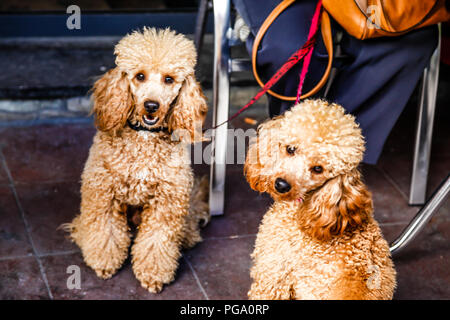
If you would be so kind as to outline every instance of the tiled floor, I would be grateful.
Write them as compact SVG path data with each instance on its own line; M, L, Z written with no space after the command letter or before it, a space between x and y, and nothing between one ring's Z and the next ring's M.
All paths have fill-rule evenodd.
M105 281L97 278L92 270L84 264L78 248L68 241L58 226L71 220L78 212L80 199L79 186L80 175L95 129L87 124L63 125L0 129L0 299L241 299L245 299L250 283L249 273L250 257L260 219L271 202L267 195L260 195L250 190L242 174L242 165L229 166L226 191L227 199L225 216L213 218L210 224L203 231L204 241L195 248L184 253L175 282L165 287L162 293L155 295L144 290L133 276L129 260L112 279ZM414 107L409 107L393 131L378 166L362 166L366 182L373 193L377 218L387 239L391 242L419 209L407 206L415 117ZM398 286L395 299L450 299L450 200L445 204L414 243L401 254L394 259L398 273ZM448 100L441 99L443 105L438 109L434 142L432 152L429 189L433 190L450 171L450 136ZM67 269L71 264L81 267L81 289L67 289L68 276ZM196 174L207 173L209 168L205 165L195 165ZM240 118L232 124L236 127L246 126Z

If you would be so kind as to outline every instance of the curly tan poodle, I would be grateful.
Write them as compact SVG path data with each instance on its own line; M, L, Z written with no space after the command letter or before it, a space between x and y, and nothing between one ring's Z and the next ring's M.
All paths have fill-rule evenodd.
M159 292L163 286L173 280L178 264L181 246L191 247L201 240L199 232L199 221L209 221L205 180L194 182L187 142L193 141L197 125L201 125L207 112L207 105L200 87L194 76L196 52L193 42L169 29L161 30L146 28L141 32L135 32L123 38L115 47L116 67L105 74L93 86L94 107L97 130L82 176L81 198L81 213L66 228L71 234L71 239L81 248L84 260L102 279L110 278L121 266L127 257L132 238L127 219L127 211L140 211L140 221L131 251L133 272L142 285L151 292ZM173 132L178 132L174 139Z
M364 140L359 127L352 116L344 113L344 109L336 104L330 104L322 100L308 100L295 106L283 115L262 124L259 128L256 142L250 146L244 169L247 180L254 190L270 193L275 202L265 215L259 229L253 254L253 265L251 269L252 284L249 293L250 299L391 299L396 285L396 275L388 246L374 217L371 195L362 181L357 167L362 159L364 150Z

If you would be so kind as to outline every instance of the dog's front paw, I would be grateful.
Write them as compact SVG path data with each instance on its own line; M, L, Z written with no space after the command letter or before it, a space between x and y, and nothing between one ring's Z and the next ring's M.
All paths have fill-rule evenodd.
M133 269L136 279L140 282L142 287L146 289L152 293L159 293L162 289L164 284L168 284L173 280L173 276L166 274L162 275L158 275L154 272L155 270L151 271L141 267L136 267L134 264Z
M167 265L161 265L164 261L164 260L156 262L154 259L154 263L150 263L151 259L142 261L138 259L134 259L133 264L133 271L137 280L141 283L142 287L146 288L149 292L153 293L157 293L161 291L164 284L167 284L173 281L174 279L175 268L167 268Z
M95 272L98 277L103 279L105 280L110 278L116 273L116 269L94 269Z
M151 292L160 292L164 284L168 284L174 280L180 254L177 243L173 241L162 242L162 239L167 238L167 235L163 234L157 236L158 242L151 238L149 239L144 233L139 233L132 248L132 266L135 276L142 286Z
M84 252L84 259L87 265L93 269L98 277L105 280L110 278L121 268L122 264L126 257L126 253L124 254L108 254L98 255L88 254L88 252Z
M162 291L163 286L163 282L151 279L147 279L149 280L140 280L141 286L146 289L151 293L158 293Z

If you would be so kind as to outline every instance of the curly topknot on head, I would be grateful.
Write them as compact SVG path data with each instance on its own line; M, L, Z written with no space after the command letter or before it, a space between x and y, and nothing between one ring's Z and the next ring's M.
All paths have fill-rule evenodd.
M362 160L365 149L365 142L361 130L355 120L354 116L347 114L342 106L322 100L308 100L296 105L289 110L280 118L281 122L280 126L286 128L279 132L280 138L287 143L297 143L302 145L320 149L327 157L336 171L342 171L350 170L357 166Z
M182 34L178 34L174 31L168 28L164 29L159 29L144 27L142 31L135 31L119 41L115 48L116 60L117 66L123 71L133 71L137 70L143 66L152 66L157 69L160 66L164 66L176 64L177 71L186 75L193 73L196 62L196 50L193 42L187 38Z

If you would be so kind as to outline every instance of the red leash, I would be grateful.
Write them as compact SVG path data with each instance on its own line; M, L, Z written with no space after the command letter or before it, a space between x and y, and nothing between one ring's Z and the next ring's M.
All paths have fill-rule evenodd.
M322 0L319 0L316 6L308 36L308 38L304 45L291 56L283 65L271 78L265 85L247 104L234 114L227 120L211 128L215 129L230 121L231 121L252 105L275 84L279 81L282 76L296 64L305 57L305 59L301 70L296 102L297 103L299 102L302 90L303 83L307 73L315 43L318 29L320 22L322 4Z
M300 101L302 91L303 83L306 77L314 48L313 44L308 51L305 57L300 76L299 84L297 93L296 104ZM320 21L321 5L322 7L322 0L319 0L317 4L308 36L308 40L313 39L314 44L316 40L316 36L318 29Z

